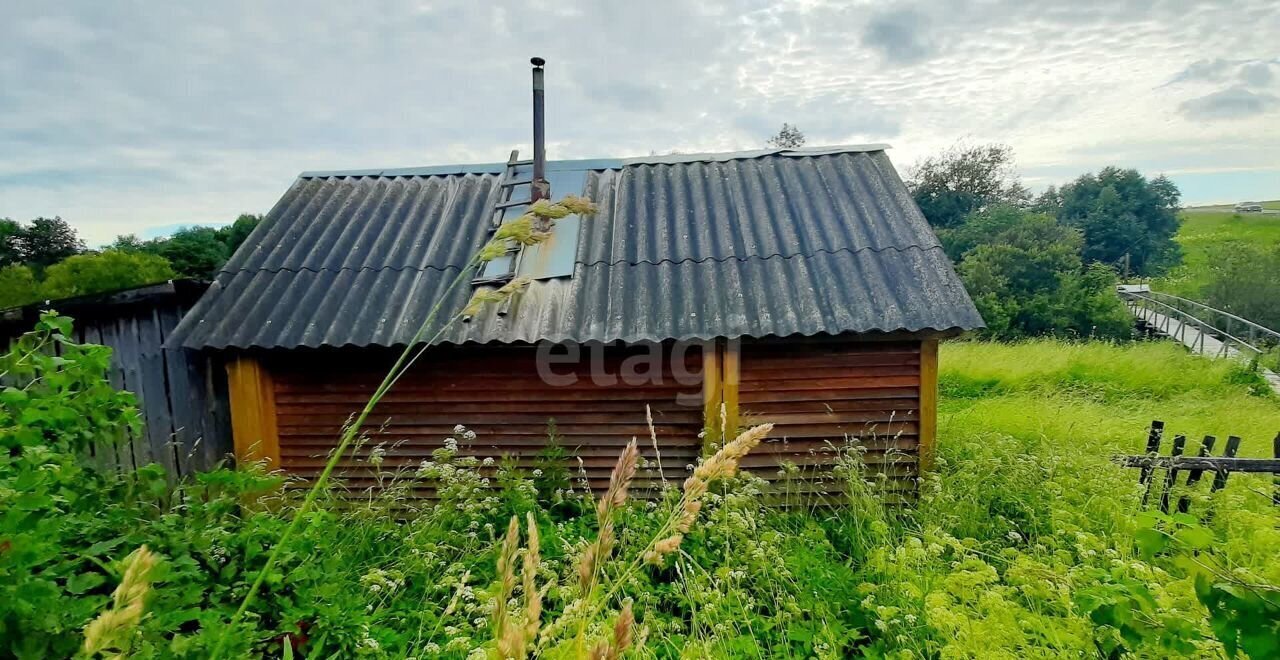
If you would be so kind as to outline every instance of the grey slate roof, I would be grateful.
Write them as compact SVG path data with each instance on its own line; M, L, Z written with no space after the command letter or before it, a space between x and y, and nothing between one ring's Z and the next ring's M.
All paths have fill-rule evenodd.
M585 190L553 190L553 198L576 192L597 201L601 212L582 221L572 277L534 282L502 316L494 308L448 329L440 342L628 341L968 329L983 323L939 244L890 163L881 145L654 157L650 159L549 162L548 171L585 171ZM505 164L304 173L216 277L214 284L171 336L170 344L196 348L279 348L405 344L443 295L446 299L440 318L448 318L467 303L473 290L468 278L450 290L449 285L484 241Z

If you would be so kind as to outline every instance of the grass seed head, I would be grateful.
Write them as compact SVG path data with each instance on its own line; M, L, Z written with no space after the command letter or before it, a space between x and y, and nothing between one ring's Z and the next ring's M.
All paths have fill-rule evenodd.
M110 650L120 651L115 657L125 657L131 636L144 614L144 601L151 588L151 576L158 563L158 558L144 544L123 560L124 570L122 580L113 593L112 607L102 613L85 627L83 648L85 655L92 656Z

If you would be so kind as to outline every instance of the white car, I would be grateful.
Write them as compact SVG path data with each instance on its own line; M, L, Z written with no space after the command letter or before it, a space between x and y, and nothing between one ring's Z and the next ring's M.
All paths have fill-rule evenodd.
M1261 212L1263 209L1261 204L1255 203L1237 203L1233 209L1237 212Z

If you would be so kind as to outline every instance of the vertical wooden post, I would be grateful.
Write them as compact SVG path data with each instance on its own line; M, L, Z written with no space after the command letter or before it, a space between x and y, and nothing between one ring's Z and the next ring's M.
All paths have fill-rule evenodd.
M934 466L936 454L938 371L938 355L939 341L934 337L922 341L920 351L919 423L918 450L921 471L931 470Z
M1203 458L1211 456L1212 449L1216 443L1216 436L1206 435L1202 441L1198 454L1198 456ZM1202 478L1203 470L1191 470L1187 478L1186 483L1188 487L1194 486ZM1185 494L1179 500L1177 509L1179 513L1187 513L1190 505L1190 496Z
M1240 438L1236 436L1229 436L1223 455L1225 458L1232 458L1236 456L1241 442ZM1219 469L1216 473L1214 481L1211 488L1211 492L1215 492L1220 490L1225 487L1229 473L1226 469Z
M1163 435L1164 427L1163 421L1159 420L1152 420L1146 445L1145 453L1149 456L1154 456L1158 454ZM1152 476L1153 468L1149 466L1140 468L1139 484L1146 486L1142 500L1142 507L1145 508L1148 502L1151 488L1150 481Z
M1278 473L1273 475L1273 483L1275 489L1273 495L1273 504L1280 507L1280 473ZM1279 432L1273 440L1273 454L1276 459L1280 459L1280 434Z
M717 341L710 341L703 345L702 367L703 383L704 426L706 434L703 440L704 451L720 435L720 409L723 398L721 356L721 347Z
M269 470L280 467L280 453L273 384L268 370L255 358L240 356L227 363L228 387L235 456L238 464L267 460Z
M1159 507L1162 513L1168 513L1170 505L1171 492L1176 483L1178 470L1172 466L1166 471L1166 476L1161 493ZM1183 435L1178 435L1174 438L1170 456L1174 458L1180 457L1183 453L1187 438Z
M725 344L722 360L722 377L723 401L725 408L726 429L724 429L725 434L730 436L737 433L740 424L739 397L740 367L740 352L741 340L731 339Z

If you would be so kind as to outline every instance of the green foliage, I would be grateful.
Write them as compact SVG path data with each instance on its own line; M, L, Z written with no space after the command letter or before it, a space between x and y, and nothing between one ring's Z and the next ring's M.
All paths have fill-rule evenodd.
M130 288L164 281L175 277L175 273L164 258L153 255L110 250L100 253L79 255L71 257L48 268L41 289L44 298L55 299Z
M987 333L993 337L1008 338L1046 334L1064 336L1121 338L1130 335L1129 315L1114 293L1115 278L1111 270L1098 266L1084 268L1079 257L1081 238L1074 230L1060 226L1048 217L1028 214L1006 207L989 213L979 214L973 221L945 234L952 250L976 244L964 253L958 270L987 325Z
M1087 261L1101 263L1142 275L1158 274L1177 263L1180 258L1179 246L1172 240L1179 227L1178 212L1180 193L1174 184L1163 176L1148 180L1135 170L1108 167L1095 174L1086 174L1056 191L1050 190L1040 199L1040 206L1054 215L1063 224L1080 229L1084 235L1083 258Z
M1269 328L1280 328L1280 248L1279 243L1269 249L1250 245L1235 245L1218 247L1210 253L1210 266L1211 278L1202 290L1201 300L1209 305L1237 315Z
M166 239L160 240L149 246L148 250L167 259L177 273L184 277L210 279L229 257L230 253L220 234L220 230L207 227L193 227L179 230Z
M0 218L0 268L4 268L21 262L21 252L18 240L22 232L22 225L8 218Z
M952 228L963 224L969 215L998 205L1023 206L1029 199L1029 192L1018 178L1014 169L1013 152L1009 146L997 144L977 145L958 143L939 155L927 158L913 166L908 186L914 199L928 221L936 228Z
M64 220L59 217L49 218L39 217L34 219L17 234L15 240L20 260L38 271L62 260L84 252L86 246L78 237L74 229Z
M11 264L0 269L0 309L27 305L40 299L39 286L33 272L28 266L21 264Z
M0 620L0 639L6 640L0 654L22 657L68 657L80 643L75 634L105 599L101 594L107 577L98 563L111 547L97 546L101 498L111 487L75 458L91 444L107 447L139 423L132 395L114 391L105 380L111 351L101 346L80 346L70 341L70 319L44 314L34 331L21 337L0 360L0 494Z
M111 244L110 249L136 253L143 252L158 255L166 259L180 278L211 279L262 220L262 215L242 214L232 224L217 228L196 226L179 229L170 236L143 242L134 235L121 235Z
M1194 517L1141 514L1136 473L1110 463L1110 454L1139 452L1151 417L1162 417L1181 434L1236 433L1245 437L1244 454L1265 454L1280 417L1274 398L1253 396L1233 364L1192 356L1171 344L1034 341L1011 344L966 341L942 347L939 469L922 480L919 505L903 510L884 505L879 464L863 464L851 448L835 470L836 508L771 508L759 480L746 475L713 487L679 552L663 565L624 569L673 511L684 474L667 476L670 486L655 502L630 500L618 518L617 543L605 573L616 590L601 598L611 610L630 600L644 645L637 657L1217 657L1235 652L1272 658L1278 620L1274 595L1280 580L1280 512L1270 504L1270 481L1236 473L1221 493L1192 492ZM115 561L144 544L163 558L131 651L138 657L209 657L220 641L228 657L469 657L491 653L496 549L510 514L533 512L543 544L535 582L543 591L543 624L574 614L578 555L596 533L590 492L563 468L566 451L552 432L536 473L465 453L485 441L461 426L421 464L398 454L374 437L354 449L352 479L324 490L267 575L252 614L233 628L226 624L300 504L300 491L250 467L207 472L172 487L154 465L128 475L99 474L81 465L76 453L110 442L138 422L131 398L105 385L108 349L73 345L66 320L49 316L0 361L8 388L0 399L0 540L0 656L69 657L79 648L81 627L103 610L119 577ZM603 615L586 628L587 639L607 638L613 617ZM541 657L575 657L572 647L549 641ZM414 497L430 484L439 500Z

